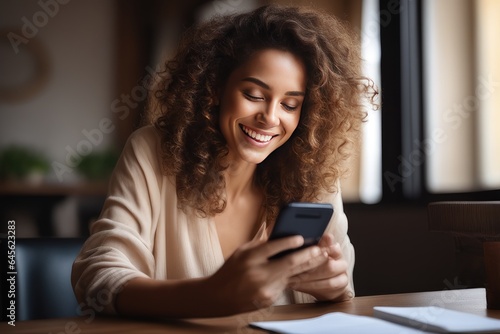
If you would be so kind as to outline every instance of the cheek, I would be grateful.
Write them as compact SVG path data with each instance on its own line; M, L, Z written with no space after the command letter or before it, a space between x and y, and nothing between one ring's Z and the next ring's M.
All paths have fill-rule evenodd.
M240 114L244 113L245 108L246 110L245 102L236 96L229 96L228 95L221 105L221 118L226 118L224 119L228 120L232 118L238 118Z
M289 117L288 116L285 120L286 125L286 130L289 135L291 135L296 129L297 128L300 121L300 112L297 113L288 115Z
M238 111L237 104L235 100L235 99L227 97L221 104L220 107L220 120L221 124L226 124L226 125L234 118Z

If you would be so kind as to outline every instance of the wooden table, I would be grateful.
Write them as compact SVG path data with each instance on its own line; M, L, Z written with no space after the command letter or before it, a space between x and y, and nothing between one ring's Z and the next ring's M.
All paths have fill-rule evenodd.
M470 313L500 319L500 310L490 310L486 308L486 298L484 289L468 289L464 290L446 290L442 291L357 297L348 302L334 303L301 304L271 307L258 311L225 318L218 318L183 320L131 319L99 316L94 318L83 316L78 318L56 319L17 322L15 327L10 326L6 323L0 323L0 333L22 333L31 334L42 333L46 334L125 333L159 333L166 334L173 333L177 334L188 333L223 333L227 334L236 333L266 333L263 331L251 328L247 324L254 321L308 318L331 312L342 312L359 315L372 316L374 306L436 306Z

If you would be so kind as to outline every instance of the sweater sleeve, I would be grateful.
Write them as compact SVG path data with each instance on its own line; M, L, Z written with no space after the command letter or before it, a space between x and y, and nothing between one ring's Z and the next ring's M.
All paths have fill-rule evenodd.
M110 181L108 195L98 220L91 225L90 236L83 246L73 265L71 278L74 291L81 309L91 307L97 312L116 313L114 305L116 295L128 280L138 277L154 277L154 268L153 243L158 213L160 194L160 185L159 142L153 127L146 127L136 131L129 139L116 166Z
M348 235L348 220L343 208L343 202L339 185L339 190L333 197L331 201L335 211L334 216L327 229L327 232L332 233L335 239L335 241L339 243L343 253L344 258L348 264L348 268L347 272L349 280L347 291L346 290L347 297L351 298L355 296L353 280L353 274L355 259L355 251Z
M347 262L348 266L347 272L349 280L348 286L346 290L346 298L350 298L354 297L353 270L354 269L355 255L354 248L347 233L348 229L348 221L343 209L343 205L340 187L341 186L337 184L338 192L328 194L321 202L328 202L332 204L334 209L334 213L326 230L327 233L333 234L335 241L339 243L345 260ZM295 302L300 303L312 302L316 300L310 295L300 292L294 291Z

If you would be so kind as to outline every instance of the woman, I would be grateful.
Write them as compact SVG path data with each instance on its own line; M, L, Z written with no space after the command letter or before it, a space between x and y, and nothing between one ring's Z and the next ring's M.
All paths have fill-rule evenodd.
M343 212L338 182L342 171L341 165L348 154L347 147L357 133L363 118L362 99L376 95L371 82L359 75L359 56L355 40L341 24L331 17L307 9L267 6L246 14L217 18L192 29L185 37L174 60L168 63L151 101L152 126L143 127L133 134L125 147L110 183L109 194L100 217L91 227L91 235L74 264L72 280L76 295L82 306L94 304L95 310L121 314L178 317L220 316L253 310L273 304L345 300L353 297L352 273L354 262L354 251L347 235L347 221ZM304 240L297 236L266 242L280 207L291 201L331 202L336 212L319 244L274 260L267 259L284 250L299 247Z

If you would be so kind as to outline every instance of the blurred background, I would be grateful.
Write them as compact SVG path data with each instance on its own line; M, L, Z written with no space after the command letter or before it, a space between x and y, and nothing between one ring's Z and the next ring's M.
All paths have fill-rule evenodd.
M248 11L268 3L310 5L345 20L357 33L364 61L362 70L380 86L382 108L369 111L362 137L349 164L350 173L343 182L344 208L349 219L349 233L356 250L355 286L358 295L446 289L483 285L481 242L477 240L429 231L426 205L433 201L456 200L500 200L500 47L498 43L500 0L358 0L304 1L225 0L139 1L32 0L26 1L4 0L0 4L0 190L0 233L5 233L8 220L16 220L16 237L86 237L90 223L97 217L106 194L107 180L126 139L141 123L150 82L161 64L175 53L179 37L187 27L213 16Z

